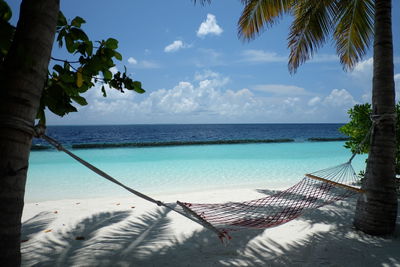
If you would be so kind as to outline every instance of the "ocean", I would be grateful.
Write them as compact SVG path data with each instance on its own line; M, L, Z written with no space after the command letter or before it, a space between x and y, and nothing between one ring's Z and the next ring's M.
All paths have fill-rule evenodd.
M139 143L179 141L179 142L202 141L226 140L263 139L293 139L298 142L306 141L310 138L341 138L346 137L337 130L344 124L183 124L165 125L114 125L92 126L49 126L47 129L47 134L63 143L65 145L95 143ZM38 139L34 139L34 144L48 145L42 140Z
M125 125L103 126L49 126L46 133L60 142L79 156L131 187L146 194L161 194L240 187L259 189L288 187L302 178L304 174L337 165L346 162L352 154L344 146L343 135L337 130L343 124L228 124L180 125ZM61 199L91 198L121 196L130 196L130 193L93 173L64 153L51 149L31 150L25 201L32 202ZM353 165L357 173L365 168L365 155L354 158ZM34 139L33 144L42 148L49 146L42 140ZM92 144L90 149L75 148ZM342 140L340 141L309 141L311 140ZM222 143L229 140L232 144ZM203 145L192 145L197 142ZM110 146L105 148L104 143ZM262 142L252 143L257 140Z

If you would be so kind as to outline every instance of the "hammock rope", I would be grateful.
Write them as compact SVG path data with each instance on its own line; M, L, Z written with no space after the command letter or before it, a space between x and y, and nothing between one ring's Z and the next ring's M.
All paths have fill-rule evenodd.
M396 118L394 114L384 114L379 116L371 116L372 125L364 139L356 148L349 160L343 164L304 175L303 179L291 187L285 190L266 197L244 202L231 202L216 204L206 204L183 202L178 201L176 203L165 203L150 197L125 185L114 178L78 156L62 146L59 142L45 134L45 127L41 125L35 127L35 136L43 139L60 151L64 152L83 165L104 178L120 186L135 195L159 206L165 207L178 213L216 233L221 240L227 239L231 239L230 232L247 229L262 229L277 226L292 220L309 211L332 203L358 193L364 193L363 189L353 186L357 183L358 178L351 164L354 157L360 152L362 147L374 130L375 126L382 120L387 118L390 119Z

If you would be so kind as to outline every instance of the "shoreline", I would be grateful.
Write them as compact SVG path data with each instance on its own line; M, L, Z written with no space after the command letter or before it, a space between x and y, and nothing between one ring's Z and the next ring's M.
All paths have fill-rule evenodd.
M161 189L144 190L133 188L141 193L164 202L164 199L172 199L176 196L189 196L193 195L198 197L201 201L201 196L208 195L214 195L226 192L247 191L251 195L256 196L255 192L279 191L284 190L292 186L300 180L293 182L282 182L278 184L277 182L263 184L259 183L247 184L223 185L225 186L217 185L208 187L196 188L172 189L170 188L165 190ZM52 202L63 201L85 200L104 199L140 199L139 197L120 187L110 183L111 188L118 192L111 197L106 195L90 197L64 197L53 199L25 199L25 204L32 204ZM234 199L226 199L226 201L241 201L240 194L237 196L233 194ZM185 199L176 199L181 201L185 201Z

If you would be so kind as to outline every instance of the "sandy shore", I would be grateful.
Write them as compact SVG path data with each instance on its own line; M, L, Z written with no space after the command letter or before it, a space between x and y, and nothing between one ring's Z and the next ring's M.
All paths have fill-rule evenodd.
M372 237L354 230L352 225L355 203L355 199L349 199L314 211L281 226L264 230L255 230L232 233L233 238L228 245L223 245L214 233L180 215L133 196L129 198L71 199L26 204L23 215L22 248L23 266L214 266L400 266L400 214L398 220L398 226L395 234L387 238ZM213 191L171 195L160 195L155 198L168 202L183 201L205 203L248 200L264 196L270 192L263 190L239 189Z

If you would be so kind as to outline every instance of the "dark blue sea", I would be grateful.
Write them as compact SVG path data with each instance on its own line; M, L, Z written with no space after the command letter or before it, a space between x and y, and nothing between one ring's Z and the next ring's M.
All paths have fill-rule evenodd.
M173 125L113 125L91 126L49 126L47 129L47 134L65 145L80 144L97 144L136 143L183 142L206 141L231 140L261 140L268 139L272 140L281 139L292 139L296 142L300 142L307 141L311 138L342 138L346 137L337 130L344 124L183 124L175 124ZM35 138L34 144L41 144L46 145L44 141Z

